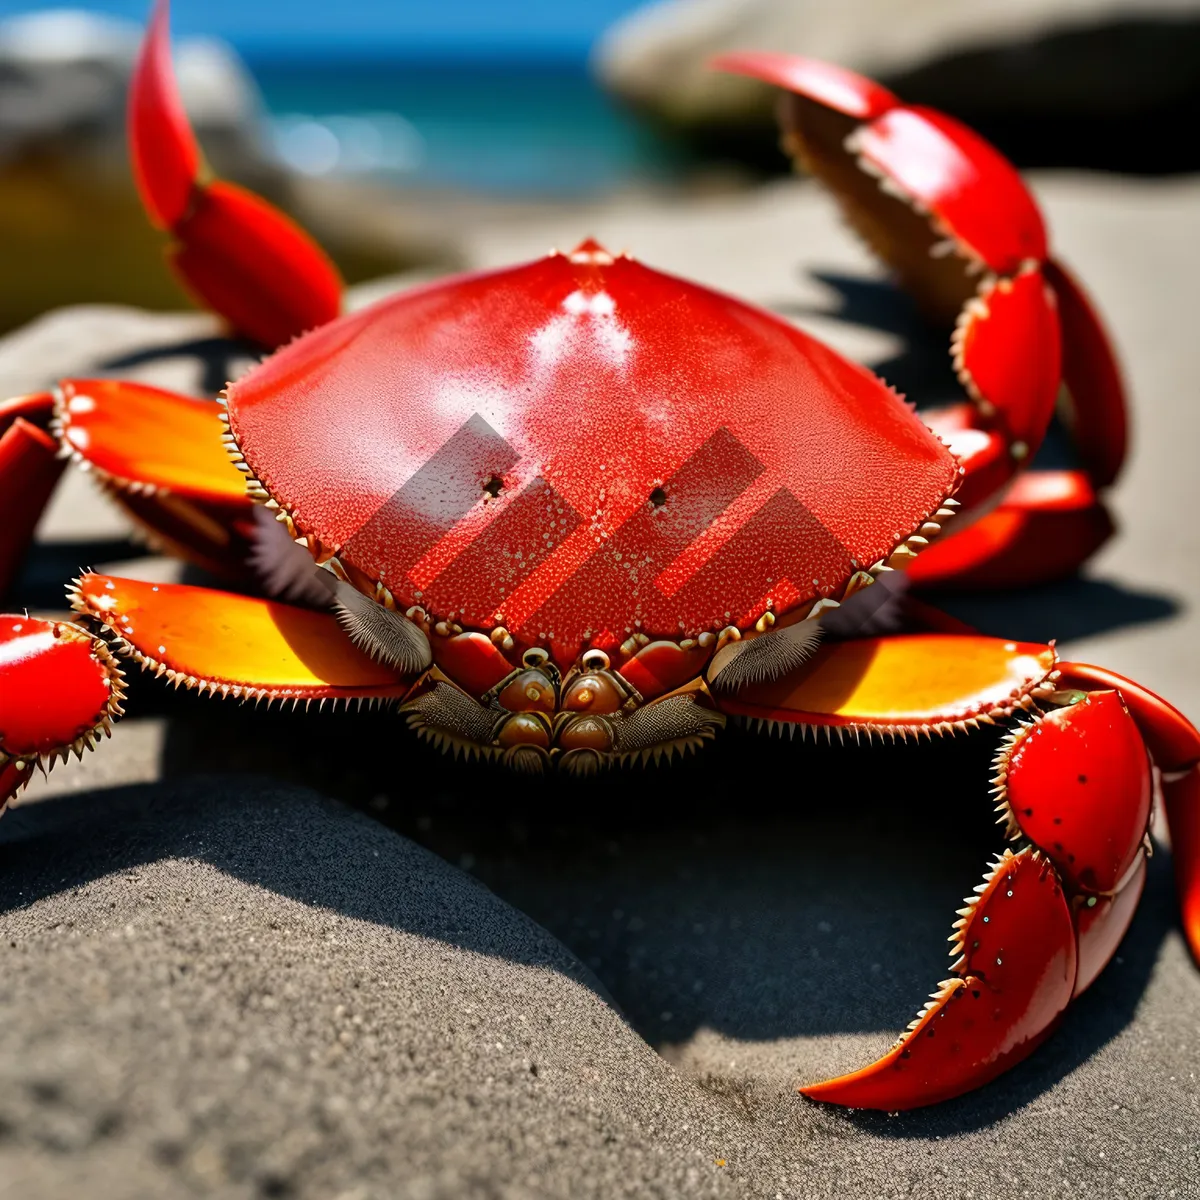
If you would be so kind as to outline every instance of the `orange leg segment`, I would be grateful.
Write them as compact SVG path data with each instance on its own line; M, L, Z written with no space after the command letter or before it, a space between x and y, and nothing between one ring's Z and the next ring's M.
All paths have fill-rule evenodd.
M168 0L159 0L131 80L128 122L134 173L146 210L155 223L170 230L177 241L171 253L172 264L189 290L242 334L264 345L276 346L333 319L340 311L342 284L335 267L309 236L287 217L255 195L229 184L208 181L173 75L170 58Z
M377 663L353 645L333 614L200 587L149 583L89 573L79 580L71 595L75 609L99 621L119 652L176 684L225 696L303 702L311 700L381 701L404 698L412 685L389 667Z
M821 645L805 663L777 680L748 683L718 700L721 711L772 727L826 728L844 734L928 735L982 721L989 722L1031 705L1036 697L1051 690L1056 657L1051 647L965 634L913 634L890 637L864 638Z
M222 574L240 576L249 557L253 507L243 478L223 448L219 403L194 399L147 385L108 379L69 379L61 382L53 426L64 448L78 465L89 471L155 540L171 552Z

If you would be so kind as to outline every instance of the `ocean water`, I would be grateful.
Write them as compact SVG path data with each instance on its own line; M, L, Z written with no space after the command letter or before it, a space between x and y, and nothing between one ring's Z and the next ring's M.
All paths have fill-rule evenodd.
M687 168L687 153L614 104L591 79L583 61L447 61L307 58L301 59L251 58L250 65L267 104L276 148L290 165L306 173L363 175L396 183L506 195L580 196L677 178Z

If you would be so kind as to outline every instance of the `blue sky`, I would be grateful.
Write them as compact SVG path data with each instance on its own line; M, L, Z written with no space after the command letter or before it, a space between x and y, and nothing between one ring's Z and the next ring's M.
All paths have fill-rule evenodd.
M593 41L615 18L637 7L644 0L173 0L172 27L177 34L208 33L227 38L245 53L283 52L368 51L418 57L469 56L526 57L531 55L582 58ZM149 0L85 0L65 7L85 8L143 21L149 9ZM51 6L0 0L0 17Z

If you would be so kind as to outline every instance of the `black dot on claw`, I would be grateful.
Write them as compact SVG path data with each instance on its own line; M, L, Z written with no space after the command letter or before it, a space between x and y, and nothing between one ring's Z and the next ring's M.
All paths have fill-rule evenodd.
M903 1049L900 1054L900 1059L906 1059L910 1057L911 1052L907 1049Z
M1079 774L1077 777L1079 783L1083 784L1087 784L1087 776L1084 774Z
M973 989L972 991L972 995L975 999L979 999L981 996L981 991Z
M667 499L666 491L662 487L657 487L650 493L650 503L657 508L664 506Z
M1023 810L1024 814L1028 817L1032 817L1034 810L1031 808L1027 808Z
M1055 817L1052 822L1056 825L1062 825L1062 817Z
M490 476L483 486L483 489L490 497L495 498L499 495L503 487L503 481L496 476Z

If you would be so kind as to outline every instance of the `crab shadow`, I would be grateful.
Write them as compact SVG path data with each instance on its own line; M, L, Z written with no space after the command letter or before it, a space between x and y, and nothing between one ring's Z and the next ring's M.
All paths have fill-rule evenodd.
M265 351L254 343L240 339L215 335L180 342L128 351L104 360L99 366L103 373L117 375L131 370L181 358L191 360L196 373L195 389L200 395L215 396L225 388L226 384L244 374L251 365L263 357Z
M15 811L0 827L0 910L142 863L180 855L197 856L246 881L309 904L518 962L544 962L544 952L495 935L486 923L447 922L402 889L382 888L372 876L315 865L294 833L244 835L233 808L280 801L280 790L248 769L337 796L466 871L554 935L586 969L574 976L616 1005L639 1035L673 1059L702 1030L740 1042L785 1041L782 1051L803 1070L804 1038L846 1037L845 1068L864 1060L862 1033L884 1049L944 971L946 934L954 911L1000 844L986 795L992 737L846 750L762 739L733 729L700 756L664 769L616 772L593 781L515 776L498 769L454 764L397 729L394 715L282 714L195 702L138 679L133 698L140 712L176 716L187 703L189 718L171 721L162 767L166 785L50 800ZM1030 1060L988 1088L940 1110L877 1126L887 1133L912 1136L989 1126L1031 1101L1093 1055L1130 1023L1175 914L1162 855L1120 958L1068 1014L1059 1033ZM210 784L178 782L210 769L218 746L224 772Z

